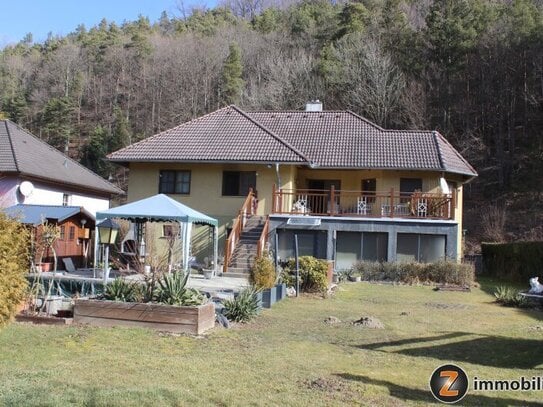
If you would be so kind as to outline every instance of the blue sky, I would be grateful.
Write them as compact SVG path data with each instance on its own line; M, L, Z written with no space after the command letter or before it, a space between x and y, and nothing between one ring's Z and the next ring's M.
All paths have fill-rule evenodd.
M46 39L49 31L56 35L65 35L73 31L81 22L88 28L99 23L102 18L121 24L125 20L135 20L140 14L148 17L152 22L158 20L162 11L166 11L171 16L180 16L178 4L182 3L177 0L8 0L0 2L0 47L20 41L29 32L33 33L34 42L40 42ZM205 4L205 0L199 1L183 0L185 7L190 9L192 5Z

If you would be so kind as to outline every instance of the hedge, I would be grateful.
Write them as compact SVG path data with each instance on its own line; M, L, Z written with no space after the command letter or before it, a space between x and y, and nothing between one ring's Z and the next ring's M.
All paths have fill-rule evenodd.
M12 319L17 310L17 308L24 298L28 284L25 277L29 270L29 260L28 253L29 233L20 223L7 217L4 213L0 212L0 317L0 327Z
M537 276L543 277L543 242L532 241L530 242L498 243L485 243L481 244L483 261L483 275L490 276L515 281L523 282L528 284L528 280L532 277Z

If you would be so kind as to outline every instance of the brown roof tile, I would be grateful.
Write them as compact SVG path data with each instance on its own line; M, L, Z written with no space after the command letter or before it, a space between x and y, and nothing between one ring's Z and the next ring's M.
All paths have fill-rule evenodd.
M371 122L349 111L324 111L320 112L282 111L244 112L234 106L230 106L191 121L110 154L109 159L116 162L151 161L291 162L326 168L351 168L429 170L445 171L475 177L477 173L439 133L431 131L385 130Z

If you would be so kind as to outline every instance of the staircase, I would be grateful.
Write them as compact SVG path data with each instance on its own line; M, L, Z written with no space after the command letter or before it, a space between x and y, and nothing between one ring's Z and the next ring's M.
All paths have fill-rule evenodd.
M251 215L247 220L233 253L227 272L224 276L233 277L240 277L247 278L249 275L257 254L257 246L265 224L265 217L261 216Z

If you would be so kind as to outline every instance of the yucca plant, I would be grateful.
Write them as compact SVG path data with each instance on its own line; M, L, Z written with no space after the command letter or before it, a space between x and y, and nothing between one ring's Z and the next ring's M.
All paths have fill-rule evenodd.
M107 300L127 302L138 302L141 296L141 289L138 283L133 281L128 281L120 278L116 278L112 283L106 285L103 296Z
M257 315L259 310L258 291L252 287L242 290L234 299L226 300L224 303L224 314L229 320L237 322L246 322L252 319Z
M158 302L170 305L201 305L205 300L204 296L194 289L186 287L189 275L189 273L179 272L172 272L174 273L164 275L158 282L158 286L156 292L156 299Z
M504 306L511 307L526 308L528 305L526 298L520 295L518 291L512 288L505 286L499 286L494 293L494 295L496 298L496 302Z

